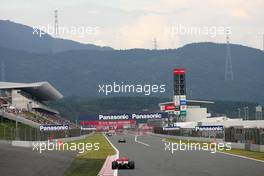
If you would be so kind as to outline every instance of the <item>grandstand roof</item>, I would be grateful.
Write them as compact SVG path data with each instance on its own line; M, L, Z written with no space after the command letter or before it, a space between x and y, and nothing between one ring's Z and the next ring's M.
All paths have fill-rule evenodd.
M187 100L187 103L191 105L200 104L214 104L214 102L213 101L201 100Z
M198 100L187 100L187 104L190 105L194 105L209 104L214 104L214 102L212 101ZM166 102L158 104L161 106L162 105L172 104L175 102Z
M59 99L63 97L63 95L49 83L47 82L43 82L27 83L23 83L5 82L0 82L0 89L20 89L28 93L34 97L38 98L40 100L44 101L55 100Z

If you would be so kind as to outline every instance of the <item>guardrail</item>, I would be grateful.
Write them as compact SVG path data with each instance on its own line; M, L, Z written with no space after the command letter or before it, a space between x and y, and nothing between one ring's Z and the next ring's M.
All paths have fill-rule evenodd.
M48 144L48 141L17 141L15 140L11 142L12 147L13 146L22 147L32 147L38 143L44 143ZM55 139L58 141L65 142L69 142L73 141L80 140L84 139L90 135L94 134L92 133L89 134L77 137L63 138Z

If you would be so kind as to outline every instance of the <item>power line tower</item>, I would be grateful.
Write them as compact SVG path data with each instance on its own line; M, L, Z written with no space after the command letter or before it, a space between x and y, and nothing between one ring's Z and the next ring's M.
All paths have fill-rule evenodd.
M58 17L58 10L54 10L54 36L55 38L59 37L59 32Z
M155 37L153 40L153 46L154 50L157 50L157 39Z
M249 120L249 107L244 107L244 120Z
M4 82L5 80L5 62L3 59L1 62L1 81Z
M241 116L241 110L242 109L238 108L238 117L240 120Z
M59 38L59 31L58 16L58 10L54 10L54 28L53 35L52 46L51 50L54 54L55 53L58 51L58 45L57 38Z
M234 76L233 72L232 63L231 55L230 46L229 36L227 34L226 39L226 56L225 71L225 81L230 81L234 80Z

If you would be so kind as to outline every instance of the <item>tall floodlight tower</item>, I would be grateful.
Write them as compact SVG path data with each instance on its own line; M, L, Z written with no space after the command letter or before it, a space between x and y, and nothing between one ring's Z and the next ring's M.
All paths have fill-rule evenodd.
M232 81L234 80L234 76L233 72L232 63L231 55L230 46L229 36L227 34L226 41L226 56L225 71L225 81Z
M256 113L255 111L256 115L255 113L255 119L258 120L262 120L262 106L258 105L256 108Z
M157 39L155 37L153 40L153 46L154 50L157 50Z
M166 124L167 122L167 126L174 127L176 123L174 122L179 122L186 121L187 112L186 87L186 72L184 68L176 68L174 69L173 70L173 102L168 102L159 104L161 112L162 111L168 113L168 118Z
M1 60L1 81L4 82L5 80L5 61L3 60Z
M249 107L244 107L244 120L249 120Z
M181 68L177 68L173 70L174 80L174 98L173 96L174 102L175 110L174 112L177 117L179 117L179 119L177 120L184 121L185 121L186 117L187 106L186 93L186 84L185 73L185 69Z
M59 35L59 31L58 20L58 10L54 10L54 36L56 39Z
M54 10L54 26L53 37L51 49L53 53L59 52L58 51L58 45L57 38L59 38L59 31L58 16L58 10Z
M239 120L241 116L241 110L242 109L238 108L238 116Z

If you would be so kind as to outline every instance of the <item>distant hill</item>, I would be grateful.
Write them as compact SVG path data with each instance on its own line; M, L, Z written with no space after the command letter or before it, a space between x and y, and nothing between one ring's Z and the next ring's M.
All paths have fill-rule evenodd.
M47 34L44 35L40 37L33 28L28 26L12 22L8 20L0 20L0 47L2 47L25 51L39 53L48 53L65 51L70 50L84 50L82 49L91 50L112 50L112 48L108 47L104 47L98 46L91 44L83 44L75 41L62 39L56 39L51 36Z
M79 115L88 114L95 114L102 113L106 114L117 113L123 114L122 113L151 112L155 112L159 111L158 103L169 101L169 98L145 97L117 97L96 99L84 97L80 98L81 97L69 97L56 102L51 102L49 105L60 111L62 116L67 118L75 122ZM208 111L212 114L213 117L221 116L225 115L230 118L238 118L238 107L241 111L241 118L244 118L243 109L245 106L249 107L249 119L255 120L255 108L257 105L256 103L240 102L226 101L222 101L214 100L215 104L207 104L204 106L208 107Z
M239 45L231 45L231 51L235 81L224 81L225 63L225 54L226 48L225 44L205 43L193 43L178 49L164 50L144 50L140 49L126 50L111 50L105 51L85 50L67 51L59 53L50 53L42 54L32 53L4 48L0 48L0 60L4 60L6 68L6 81L28 82L48 80L66 96L80 96L107 97L98 93L98 84L106 84L115 82L122 83L120 82L135 84L166 84L166 94L154 94L151 96L162 97L172 97L172 69L176 67L183 67L187 69L187 76L188 96L193 98L257 102L264 104L264 78L264 55L263 51ZM114 94L111 96L130 96L127 94ZM143 94L134 94L131 96L143 96Z
M69 97L58 101L49 103L50 106L56 109L60 112L62 116L67 118L70 120L75 121L78 116L81 115L91 114L106 113L104 114L118 113L122 114L123 113L150 112L156 112L160 110L158 105L160 102L164 102L168 100L168 98L146 97L121 97L101 98L73 97Z
M226 45L213 43L192 43L178 49L162 50L148 50L142 49L120 50L114 50L109 47L101 47L90 44L82 44L74 41L58 39L54 39L50 35L46 35L41 38L32 34L33 30L31 27L7 21L0 20L0 60L5 66L6 81L24 82L41 81L49 81L62 92L65 96L96 97L106 97L105 95L98 93L98 85L107 84L112 84L113 82L129 84L166 84L166 92L163 94L152 94L151 96L172 97L172 69L178 67L183 67L187 69L187 82L188 96L193 98L258 102L264 104L264 93L263 89L264 85L264 52L260 50L239 45L231 44L231 51L235 81L224 81ZM113 94L110 96L130 96L129 94ZM132 94L131 96L143 96L143 94Z

